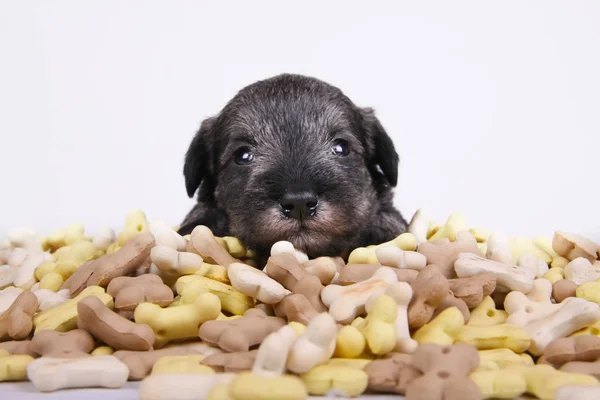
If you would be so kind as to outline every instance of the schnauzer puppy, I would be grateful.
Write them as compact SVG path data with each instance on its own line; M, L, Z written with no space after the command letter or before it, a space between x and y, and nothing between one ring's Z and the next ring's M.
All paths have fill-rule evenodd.
M196 225L206 225L218 236L230 235L239 238L245 246L256 251L259 260L265 261L273 244L281 240L287 240L312 258L320 256L347 256L354 248L387 241L406 231L407 222L393 204L393 188L397 185L399 157L392 141L370 108L359 108L337 88L314 78L289 74L284 74L256 82L242 89L217 115L204 120L185 154L184 175L188 195L192 198L197 191L197 203L184 219L179 230L182 235L189 234Z

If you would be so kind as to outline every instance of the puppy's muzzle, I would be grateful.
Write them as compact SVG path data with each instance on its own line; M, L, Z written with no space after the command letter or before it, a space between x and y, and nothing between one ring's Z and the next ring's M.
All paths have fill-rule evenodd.
M291 185L280 199L280 205L283 215L288 218L296 219L301 221L316 215L318 204L318 197L316 192L306 185Z

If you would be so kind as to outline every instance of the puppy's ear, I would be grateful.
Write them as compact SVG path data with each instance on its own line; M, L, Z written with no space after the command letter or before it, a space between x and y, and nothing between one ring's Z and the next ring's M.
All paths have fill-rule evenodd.
M216 118L212 117L203 121L199 130L194 137L186 153L184 167L183 171L184 175L187 193L190 198L194 196L195 192L203 181L209 181L214 184L214 173L212 161L212 150L214 139L214 129Z
M367 140L369 149L367 162L369 168L373 174L383 175L389 184L393 187L397 186L398 176L398 172L399 156L395 149L393 142L375 115L374 110L370 108L362 108L364 129L367 134Z

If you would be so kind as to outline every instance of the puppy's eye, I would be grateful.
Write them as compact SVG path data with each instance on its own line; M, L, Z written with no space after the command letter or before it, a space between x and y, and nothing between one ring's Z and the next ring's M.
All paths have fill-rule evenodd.
M235 162L239 165L244 165L249 163L254 159L254 155L248 147L242 147L236 151L234 156L235 158Z
M343 156L347 156L349 153L349 146L348 142L342 139L336 139L333 146L332 145L331 151L334 155Z

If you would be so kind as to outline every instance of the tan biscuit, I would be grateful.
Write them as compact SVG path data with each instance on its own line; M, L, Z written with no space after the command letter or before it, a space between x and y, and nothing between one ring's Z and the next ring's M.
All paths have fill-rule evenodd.
M413 291L413 296L409 305L408 314L409 326L413 329L420 328L431 320L437 307L445 300L449 292L449 285L448 281L440 272L436 265L429 265L421 271L420 271L415 281L411 284Z
M305 296L301 294L291 294L286 297L273 308L276 316L284 318L289 322L295 321L307 325L319 313L311 304Z
M241 263L242 261L231 256L227 250L218 243L213 233L208 227L201 225L195 227L190 236L190 239L187 250L199 254L207 263L220 265L226 267L233 263Z
M6 351L10 354L17 355L29 355L33 357L38 357L38 354L32 350L31 345L31 340L23 340L19 341L8 341L0 343L0 350Z
M31 332L33 327L33 323L32 319L39 305L37 297L30 290L25 290L18 295L9 308L0 315L0 341L11 339L16 340L21 340L27 338Z
M104 255L87 263L77 270L65 282L61 288L70 290L72 298L81 292L85 287L98 285L99 286L106 287L111 280L119 276L123 276L132 274L146 262L150 256L151 249L155 244L155 240L151 232L147 231L134 237L126 242L124 246L114 253Z
M198 336L206 343L217 346L226 351L231 352L242 352L249 351L251 347L260 344L264 338L281 327L285 325L285 321L277 317L269 317L261 309L250 309L244 313L242 317L231 320L224 320L218 321L214 320L205 322L200 326Z
M428 241L424 242L419 245L418 252L426 256L428 264L434 264L438 266L442 275L448 278L452 278L456 276L454 268L454 264L461 253L472 253L482 257L484 255L479 251L475 237L469 231L461 231L457 233L456 241L452 242L447 239L440 239L432 242Z
M80 329L76 329L66 332L58 332L51 330L44 330L37 332L31 342L31 350L44 357L67 358L76 358L88 356L90 352L94 350L95 346L94 339L87 331Z
M146 302L156 304L162 307L169 305L174 299L173 291L166 285L165 285L160 277L154 274L148 274L135 277L117 277L110 282L107 288L107 293L114 297L115 308L120 311L134 311L138 304Z
M496 279L494 275L485 273L483 274L467 278L449 279L449 285L450 289L454 296L464 301L467 307L470 309L477 307L485 297L493 293L496 287Z
M364 367L364 371L368 374L369 378L368 389L376 392L404 394L408 385L415 379L423 374L412 366L412 355L396 353L390 353L383 358L374 360L370 362Z
M155 340L155 336L153 331L149 326L142 324L137 324L122 317L110 309L95 296L89 296L80 301L77 305L78 314L77 321L78 328L86 330L98 339L115 349L120 350L127 350L146 351L151 350Z
M207 357L202 360L202 364L209 366L219 372L227 372L234 373L251 370L256 358L257 350L250 350L252 351L243 352L225 353L215 354Z
M301 265L293 254L289 253L282 253L269 258L265 270L268 275L277 281L287 289L294 293L300 294L304 295L318 312L322 312L327 310L320 297L321 292L324 287L318 277L307 272Z
M576 297L576 293L577 285L576 283L570 280L566 279L560 279L553 283L552 288L552 295L556 302L560 303L564 300L569 297Z
M412 366L422 373L423 375L413 380L408 386L406 392L406 400L449 400L453 399L468 400L480 400L482 396L479 387L467 377L479 366L479 354L474 346L462 343L446 346L428 343L420 346L413 355Z
M600 357L600 337L593 335L580 335L575 337L560 338L556 339L546 346L544 353L544 358L545 362L552 365L557 368L566 363L574 361L597 361Z

